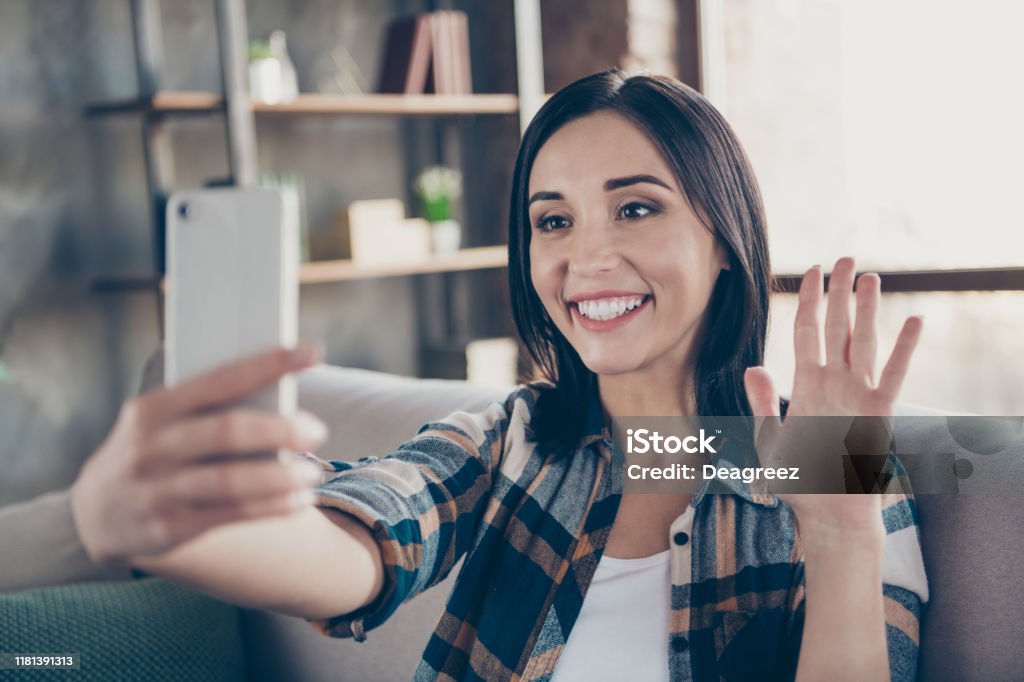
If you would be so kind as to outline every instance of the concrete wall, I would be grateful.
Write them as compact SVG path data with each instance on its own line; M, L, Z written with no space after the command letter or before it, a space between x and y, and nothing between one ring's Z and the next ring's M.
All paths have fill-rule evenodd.
M135 115L89 121L80 114L85 103L135 95L136 85L129 1L79 2L75 0L6 0L0 4L0 340L3 360L15 375L15 383L0 385L0 505L72 481L80 462L94 449L112 424L118 404L136 388L144 358L158 345L157 309L151 294L97 295L88 289L94 277L152 272L152 247L139 121ZM390 118L336 118L260 122L260 159L263 170L299 170L306 177L310 225L321 225L334 209L356 198L405 196L406 180L399 122ZM418 373L418 332L412 279L397 278L303 288L301 318L302 336L326 343L330 362L407 374ZM251 0L248 4L250 34L259 37L276 28L286 29L303 90L316 89L317 60L337 44L344 44L372 78L378 68L380 31L395 9L390 2L279 2ZM218 90L220 82L212 1L162 2L166 88ZM177 120L171 127L179 187L195 187L227 172L221 116Z

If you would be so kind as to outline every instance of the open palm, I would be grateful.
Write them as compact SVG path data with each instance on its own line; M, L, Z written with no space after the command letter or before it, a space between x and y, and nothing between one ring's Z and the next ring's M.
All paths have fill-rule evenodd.
M788 419L794 417L891 416L922 329L922 318L914 316L905 321L892 351L876 383L877 323L881 281L876 273L857 277L854 295L855 261L845 256L837 261L830 279L824 323L821 318L824 277L819 265L805 272L799 291L799 302L794 325L796 367L792 393L785 423L780 419L779 396L771 376L763 367L749 368L745 376L746 390L753 414L763 419L759 430L772 434L769 439L758 437L758 456L765 467L784 464L798 446L815 442L815 420ZM778 495L792 506L800 524L813 523L847 527L875 523L880 517L880 500L878 495L818 495L789 493ZM834 469L842 462L834 458L829 462L818 462ZM851 316L851 299L856 299L855 321Z

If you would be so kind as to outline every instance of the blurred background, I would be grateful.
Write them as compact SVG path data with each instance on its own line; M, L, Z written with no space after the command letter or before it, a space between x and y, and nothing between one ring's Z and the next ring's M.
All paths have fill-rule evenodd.
M892 342L905 315L924 313L927 327L901 399L938 408L992 414L1023 414L1024 208L1018 197L1024 178L1024 97L1018 83L1024 58L1024 6L1011 0L971 3L940 0L512 0L468 1L296 0L3 0L0 11L0 505L68 483L111 425L121 402L137 390L143 364L161 342L163 205L173 190L234 183L283 186L304 229L300 336L324 343L329 363L413 376L507 381L522 367L508 305L504 249L511 170L521 130L547 94L584 75L614 66L672 74L703 91L730 119L753 161L767 204L774 271L790 290L805 268L850 254L883 276L883 349ZM792 293L774 299L768 364L783 385L792 378Z

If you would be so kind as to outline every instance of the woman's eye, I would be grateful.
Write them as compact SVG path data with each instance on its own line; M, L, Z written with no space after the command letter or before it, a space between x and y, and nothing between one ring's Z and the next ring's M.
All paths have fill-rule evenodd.
M537 229L543 232L548 232L564 228L569 226L569 222L564 216L556 215L550 215L552 216L547 216L538 221L537 225Z
M648 204L642 204L639 202L631 202L618 211L625 218L643 218L643 217L657 212L657 209Z

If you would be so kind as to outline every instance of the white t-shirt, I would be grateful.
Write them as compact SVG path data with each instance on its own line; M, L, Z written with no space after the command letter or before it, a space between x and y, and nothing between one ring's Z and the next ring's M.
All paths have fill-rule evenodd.
M658 554L638 559L620 559L602 555L585 596L579 616L557 661L551 682L600 682L616 680L643 680L647 682L668 682L668 631L671 589L670 570L670 549Z

